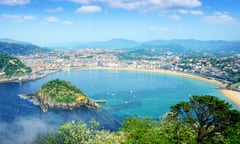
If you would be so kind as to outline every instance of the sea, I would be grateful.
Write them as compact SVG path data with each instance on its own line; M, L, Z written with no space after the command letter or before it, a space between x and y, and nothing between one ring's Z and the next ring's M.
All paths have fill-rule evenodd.
M218 90L219 86L208 82L180 76L134 71L96 70L67 70L52 74L44 78L32 81L28 81L19 83L4 83L0 84L0 144L12 144L26 142L31 142L34 137L55 129L62 124L67 122L80 121L88 122L92 119L94 119L100 123L100 128L112 131L117 130L122 124L125 118L130 117L143 117L158 119L162 117L169 111L171 106L181 101L186 101L193 95L212 95L218 97L231 103L228 99L224 97L222 93ZM43 113L39 106L35 104L32 100L20 98L19 94L24 94L36 92L42 85L48 81L57 78L69 81L78 87L90 98L98 100L107 100L107 103L101 103L101 109L96 110L84 107L74 110L61 110L53 109Z

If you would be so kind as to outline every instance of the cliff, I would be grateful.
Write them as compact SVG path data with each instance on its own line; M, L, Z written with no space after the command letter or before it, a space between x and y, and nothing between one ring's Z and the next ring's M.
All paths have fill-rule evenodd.
M48 82L44 84L43 85L40 89L40 90L35 93L31 94L24 94L19 96L22 96L20 97L33 99L34 102L38 104L43 111L47 113L48 109L54 108L59 109L68 109L70 110L78 108L82 106L85 106L89 108L93 108L95 109L99 108L99 105L93 100L92 100L85 95L82 91L71 83L63 80L56 79Z

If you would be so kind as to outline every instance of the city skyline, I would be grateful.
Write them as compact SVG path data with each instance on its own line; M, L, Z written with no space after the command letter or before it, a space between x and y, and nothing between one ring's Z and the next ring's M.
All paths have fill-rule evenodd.
M0 38L7 38L31 42L35 44L46 46L52 44L75 42L103 41L118 38L123 38L138 41L145 41L157 39L187 39L210 40L239 40L240 26L240 17L238 8L240 1L228 0L215 1L205 0L139 0L117 0L113 1L109 0L45 0L41 1L37 0L0 0Z

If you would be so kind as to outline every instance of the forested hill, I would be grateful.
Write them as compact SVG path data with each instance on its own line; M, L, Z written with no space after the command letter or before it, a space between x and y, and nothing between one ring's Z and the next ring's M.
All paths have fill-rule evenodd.
M0 54L0 79L3 78L8 78L26 75L27 74L31 72L32 71L30 67L28 67L17 58L10 56L6 54Z
M45 48L44 48L28 43L15 41L13 40L6 40L1 39L0 42L0 52L5 54L12 55L26 55L42 52L48 52L52 50Z
M75 86L71 83L63 80L57 79L53 80L52 80L44 84L38 92L40 95L46 97L46 99L49 99L54 102L59 103L72 103L86 100L87 99L86 97L80 89Z

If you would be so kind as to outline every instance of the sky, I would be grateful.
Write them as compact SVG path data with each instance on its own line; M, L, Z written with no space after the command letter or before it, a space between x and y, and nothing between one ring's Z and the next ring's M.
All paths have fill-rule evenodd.
M210 40L240 40L240 0L0 0L0 38L7 38L34 43L43 46L76 42L82 42L103 41L118 38L122 38L134 40L139 42L144 41L160 39L187 39Z

